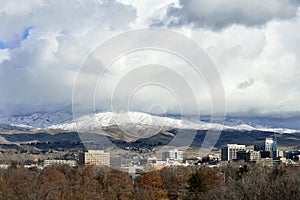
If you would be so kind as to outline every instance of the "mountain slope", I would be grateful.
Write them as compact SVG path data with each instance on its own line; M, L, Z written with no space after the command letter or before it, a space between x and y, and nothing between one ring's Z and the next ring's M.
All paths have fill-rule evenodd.
M119 113L105 112L107 113L100 113L89 115L84 116L70 122L54 125L47 128L53 129L86 131L94 131L101 130L106 127L113 126L117 126L124 130L141 129L147 129L151 128L154 130L167 130L171 128L185 129L194 130L228 130L251 131L255 130L264 131L282 133L291 133L300 132L296 130L284 128L269 128L260 126L256 127L245 124L239 124L237 125L231 124L231 126L194 120L178 119L171 118L151 115L149 114L137 112Z
M29 127L36 128L46 128L52 125L57 124L66 123L72 120L72 113L67 111L58 111L56 112L49 113L45 112L39 112L27 115L23 115L13 116L8 117L0 116L0 124L10 124L19 126L21 125L25 125Z
M114 143L125 146L135 146L152 147L166 144L173 139L177 132L180 131L187 134L196 131L196 135L192 144L194 146L201 146L208 130L223 130L216 145L218 147L227 143L241 143L251 145L259 137L267 137L273 135L276 131L279 145L292 146L296 146L300 144L300 131L296 130L280 128L268 128L261 126L256 127L250 125L232 121L224 126L220 124L215 124L202 121L173 118L168 117L154 116L149 114L137 112L121 113L115 113L109 112L103 113L99 113L83 116L75 120L71 120L72 116L71 113L63 112L58 112L54 113L38 113L26 116L16 116L2 120L0 126L0 144L15 144L28 143L39 148L62 148L66 147L73 148L81 145L80 141L86 145L85 137L90 135L93 144L93 138L107 137Z
M69 132L92 133L105 136L119 140L128 142L132 142L154 137L156 135L163 135L163 138L170 137L170 129L183 130L188 132L193 131L222 130L222 133L244 133L251 134L255 132L299 134L300 131L296 130L281 128L268 128L261 126L256 127L238 122L235 124L233 120L228 124L225 120L225 125L214 123L209 123L209 121L200 121L196 119L186 118L180 119L167 117L155 116L145 113L136 112L120 113L116 113L108 112L92 114L81 117L75 120L71 120L73 115L69 112L55 112L53 113L37 113L25 116L16 116L0 120L0 133L5 134L35 134L40 133L55 134ZM5 142L8 136L4 137Z

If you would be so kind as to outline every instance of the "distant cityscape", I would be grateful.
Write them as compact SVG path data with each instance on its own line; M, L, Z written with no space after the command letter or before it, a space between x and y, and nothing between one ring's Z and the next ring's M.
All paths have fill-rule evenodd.
M63 156L56 157L50 156L46 159L30 160L17 163L18 164L28 168L35 167L42 169L45 167L53 165L68 165L72 167L79 166L86 166L90 165L97 166L106 166L126 172L133 173L140 173L152 170L158 170L166 167L175 166L207 165L210 167L217 168L231 162L243 161L264 166L285 165L289 165L298 166L300 159L300 150L290 150L278 149L276 135L272 136L273 137L258 138L253 145L249 146L242 144L227 144L222 146L218 151L214 151L212 154L202 157L197 155L193 156L185 156L185 152L176 148L168 150L157 151L154 149L130 148L131 147L124 148L130 151L137 152L150 152L152 156L146 156L135 153L128 154L126 157L107 151L101 150L72 150L69 152L64 152ZM3 168L8 168L15 161L5 160L2 157L0 167ZM49 150L48 155L55 152L55 150Z
M300 157L300 150L290 151L282 150L278 150L277 145L277 140L276 136L263 138L258 138L252 147L241 144L225 144L220 150L220 154L214 154L203 157L196 157L184 158L184 152L177 149L173 149L166 151L162 151L161 159L154 157L147 158L139 157L135 158L136 162L125 162L119 157L114 157L110 156L110 153L99 150L91 150L87 152L81 152L79 158L79 165L105 165L125 171L130 168L133 169L137 169L142 171L147 168L158 169L169 166L180 165L180 166L199 165L204 164L213 167L218 167L229 162L241 161L242 160L246 162L261 164L266 166L281 165L299 165Z

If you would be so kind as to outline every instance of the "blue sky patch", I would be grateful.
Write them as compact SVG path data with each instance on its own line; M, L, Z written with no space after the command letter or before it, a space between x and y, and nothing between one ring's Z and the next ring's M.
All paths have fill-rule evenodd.
M27 38L29 35L31 29L33 29L33 27L29 26L30 27L25 27L24 31L23 32L22 37L23 39L27 39Z
M7 46L6 43L0 40L0 49L4 49L8 47Z
M28 26L23 29L23 32L20 33L13 36L13 37L6 41L5 42L0 40L0 49L4 49L8 48L13 49L19 47L22 41L27 39L30 33L30 32L33 28L32 26Z

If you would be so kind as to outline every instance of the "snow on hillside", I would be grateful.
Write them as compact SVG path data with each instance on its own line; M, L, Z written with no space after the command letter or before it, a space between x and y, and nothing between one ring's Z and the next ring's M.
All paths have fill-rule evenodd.
M194 120L177 119L166 117L156 116L145 113L137 112L120 113L106 112L88 115L82 117L72 121L72 113L65 111L57 111L59 112L47 113L36 113L29 115L13 116L8 118L0 117L0 122L1 126L6 127L10 126L10 128L15 127L27 129L32 128L45 128L66 130L97 131L104 127L108 127L116 125L130 129L139 129L152 127L163 128L167 129L172 128L198 130L207 130L211 129L218 130L230 130L249 131L253 130L268 131L282 133L294 133L299 131L291 129L281 128L274 128L245 124L238 121L235 123L232 121L224 125Z
M276 128L269 128L261 127L257 128L246 124L231 125L233 126L223 125L214 123L210 123L198 121L194 121L175 119L166 117L156 116L144 113L137 112L119 113L106 112L104 113L100 113L84 116L75 120L71 122L50 126L51 129L74 130L87 131L100 130L104 127L108 127L110 126L117 125L121 127L138 128L148 127L150 126L155 127L176 128L180 129L203 130L211 130L209 129L218 130L229 130L250 131L255 130L268 131L282 133L292 133L297 132L297 130Z
M59 112L47 113L36 113L28 115L12 116L7 118L3 117L0 117L0 124L11 124L21 126L21 125L26 126L28 126L36 128L46 128L52 125L57 124L65 123L71 120L72 120L72 113L70 112L65 112L57 111Z
M173 119L172 118L156 116L144 113L137 112L119 113L105 112L107 113L100 113L84 116L74 121L69 123L65 123L51 126L49 128L53 129L74 130L78 129L79 130L86 130L84 131L101 129L101 127L107 127L115 125L126 127L136 128L133 126L137 126L141 127L144 126L163 127L170 128L193 129L204 129L215 128L220 129L222 126L216 123L213 128L209 123L199 122L198 123L185 120Z

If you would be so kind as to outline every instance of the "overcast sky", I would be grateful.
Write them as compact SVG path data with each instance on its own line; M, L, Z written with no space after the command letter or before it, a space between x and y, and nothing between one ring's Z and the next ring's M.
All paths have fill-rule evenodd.
M55 0L51 1L43 0L0 0L0 114L21 114L39 111L53 111L71 105L73 86L79 69L82 63L93 49L106 40L119 33L136 28L157 27L168 28L183 34L197 42L207 53L215 65L220 74L224 86L227 113L241 113L245 115L294 115L300 113L300 0L253 0L249 1L235 0L164 0L115 0ZM136 93L135 102L130 107L137 110L148 111L150 105L163 104L168 112L178 112L175 98L163 97L161 88L154 92L148 89ZM142 56L137 54L129 62L127 57L116 62L114 70L106 78L103 87L107 85L122 73L120 66L126 65L140 57L150 56L151 52L147 52ZM101 90L98 105L100 110L109 110L109 105L106 101L105 92ZM185 65L172 59L174 63L169 65L179 67ZM167 73L161 72L156 74L167 77ZM150 61L160 60L153 57L154 52ZM204 103L207 95L204 91Z

